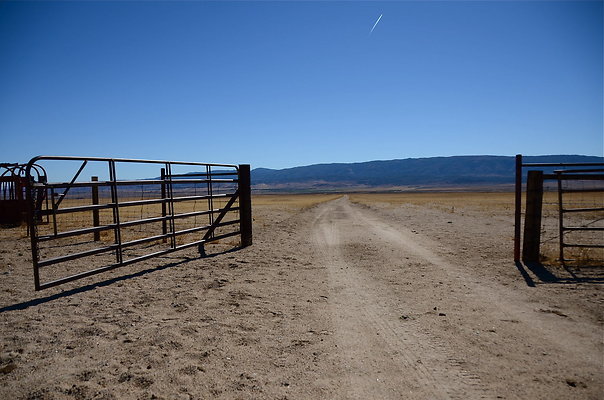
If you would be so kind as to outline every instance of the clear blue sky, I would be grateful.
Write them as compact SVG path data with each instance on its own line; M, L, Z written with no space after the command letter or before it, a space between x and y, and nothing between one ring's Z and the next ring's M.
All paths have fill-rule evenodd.
M0 2L0 161L25 162L37 154L102 156L251 164L255 167L280 168L324 162L352 162L382 159L457 155L570 154L603 155L603 4L599 1L493 1L287 2L123 1L11 2ZM370 30L381 13L383 17L370 35Z

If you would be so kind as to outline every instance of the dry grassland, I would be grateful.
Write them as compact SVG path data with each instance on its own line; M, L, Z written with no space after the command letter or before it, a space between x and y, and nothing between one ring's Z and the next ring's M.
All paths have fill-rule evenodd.
M318 204L336 199L342 196L341 194L287 194L283 195L279 194L270 194L265 195L254 195L252 201L254 206L272 206L277 205L290 207L298 209L306 209Z
M455 209L470 208L483 211L498 212L513 212L514 208L514 193L475 193L471 192L453 193L448 192L438 193L432 192L428 193L424 192L411 192L407 193L373 193L353 194L349 195L351 202L368 205L378 203L384 203L389 205L395 207L405 204L412 204L418 206L426 206L439 209L445 211L455 211Z
M208 246L204 258L193 248L147 260L40 292L34 292L29 243L24 227L0 230L0 294L0 398L33 399L279 399L418 398L597 399L604 393L602 366L602 268L543 267L547 273L516 267L512 260L514 194L510 193L359 193L349 194L253 195L254 245L237 249L237 236ZM64 269L43 268L43 282L70 273L113 262L113 252L68 263ZM160 205L120 208L122 218L132 220L161 215ZM59 231L90 226L91 212L60 216ZM159 223L133 227L131 236L159 234ZM207 201L181 203L179 213L207 210ZM76 251L74 243L45 248L46 253ZM66 200L61 207L80 205L91 200ZM107 213L100 223L111 223L112 214ZM199 216L197 222L207 223L207 216ZM135 251L155 251L143 246ZM109 230L104 240L113 241Z

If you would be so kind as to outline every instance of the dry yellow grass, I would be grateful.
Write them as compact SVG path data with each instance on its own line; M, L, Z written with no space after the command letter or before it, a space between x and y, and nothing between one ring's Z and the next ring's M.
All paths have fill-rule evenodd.
M320 203L337 199L343 195L339 194L270 194L264 195L253 195L252 200L252 207L259 206L285 206L300 209L309 208Z
M371 193L353 194L349 195L351 202L369 205L370 204L383 203L393 207L399 206L405 204L410 204L435 208L450 211L466 208L477 209L484 211L495 211L502 212L513 211L514 207L514 193L493 193L459 192L458 193L446 192L439 193L433 192L406 192L402 193Z

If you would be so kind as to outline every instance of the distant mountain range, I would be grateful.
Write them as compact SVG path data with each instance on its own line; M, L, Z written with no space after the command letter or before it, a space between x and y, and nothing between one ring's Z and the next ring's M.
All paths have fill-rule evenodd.
M515 158L507 156L454 156L448 157L414 158L353 163L318 164L277 170L264 168L252 169L252 186L256 191L269 190L313 190L391 188L399 187L412 188L457 187L466 186L497 186L513 184L515 175ZM604 163L604 157L573 155L547 155L543 156L523 156L523 163Z

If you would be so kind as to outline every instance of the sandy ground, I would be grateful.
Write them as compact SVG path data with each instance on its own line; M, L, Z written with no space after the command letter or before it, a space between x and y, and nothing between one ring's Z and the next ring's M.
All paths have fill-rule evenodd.
M184 251L41 292L34 293L28 243L18 230L3 230L0 251L0 399L446 399L604 399L603 269L530 268L511 262L512 216L481 210L446 210L416 205L391 206L385 203L358 204L346 196L305 209L276 204L254 207L254 246L232 252L219 245L208 248L209 257L199 258L194 250Z

